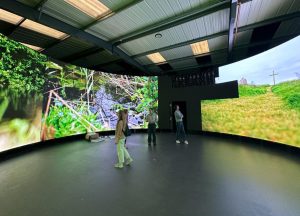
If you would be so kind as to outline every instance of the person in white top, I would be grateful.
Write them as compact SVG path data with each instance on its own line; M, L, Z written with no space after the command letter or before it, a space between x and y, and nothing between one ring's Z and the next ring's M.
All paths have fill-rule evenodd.
M186 140L186 136L185 132L182 118L184 117L182 113L180 111L179 105L176 105L176 111L174 112L176 124L176 143L180 143L180 140L184 140L184 143L187 144L188 144L188 141Z
M151 141L153 140L153 145L156 145L156 134L155 136L156 129L156 125L158 121L158 117L156 113L152 110L154 109L149 109L149 113L146 118L146 120L148 123L148 145L151 145ZM150 138L153 137L153 139Z

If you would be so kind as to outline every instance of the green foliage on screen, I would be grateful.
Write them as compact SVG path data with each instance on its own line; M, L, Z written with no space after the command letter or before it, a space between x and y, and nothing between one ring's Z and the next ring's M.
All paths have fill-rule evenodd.
M57 138L71 135L78 134L86 133L89 126L86 122L87 121L94 125L96 127L100 129L102 128L101 124L99 122L96 118L97 117L96 115L89 112L87 110L84 106L80 107L73 107L80 115L80 117L77 115L70 109L62 105L55 105L57 106L52 106L50 110L48 115L46 125L54 127L55 131L55 138ZM85 121L83 119L87 120Z
M254 96L263 94L267 93L267 90L268 86L266 85L257 86L249 85L239 85L239 95L240 97L249 96Z
M45 72L46 68L45 64L47 60L47 57L16 42L9 39L1 34L0 35L0 88L15 92L22 93L26 93L41 92L44 86L46 73Z
M300 111L300 80L293 80L295 81L291 81L278 84L273 87L272 88L272 92L274 93L283 99L288 106L289 107L293 109L296 109Z

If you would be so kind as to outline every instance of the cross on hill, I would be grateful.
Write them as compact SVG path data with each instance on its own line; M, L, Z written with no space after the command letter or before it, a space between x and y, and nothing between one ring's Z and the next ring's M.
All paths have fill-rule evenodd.
M275 74L273 69L273 73L270 75L268 76L273 76L273 81L275 87L275 76L279 74Z

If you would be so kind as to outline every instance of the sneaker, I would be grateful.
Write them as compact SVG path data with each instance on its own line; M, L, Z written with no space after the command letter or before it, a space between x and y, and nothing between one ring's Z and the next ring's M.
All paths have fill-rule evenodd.
M116 168L121 168L119 169L123 168L123 164L120 164L118 163L113 166Z
M186 140L183 142L186 144L188 144L188 141Z
M175 143L180 144L180 141L178 140L175 141L177 142Z
M128 166L128 164L129 166L131 162L132 164L133 160L132 158L131 158L127 160L125 164Z

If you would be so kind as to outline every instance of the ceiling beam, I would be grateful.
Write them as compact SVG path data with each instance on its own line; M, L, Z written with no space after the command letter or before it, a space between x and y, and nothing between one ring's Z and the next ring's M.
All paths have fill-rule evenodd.
M98 53L102 51L104 51L104 49L99 47L94 47L87 49L73 54L62 58L59 60L70 63L79 59L82 58L92 55L96 53Z
M12 30L7 36L11 36L20 26L26 19L27 18L23 18ZM43 0L37 4L34 8L40 10L40 8L49 0Z
M201 37L191 40L172 45L164 47L157 49L151 50L131 56L131 57L136 58L150 54L157 52L160 52L187 45L189 45L193 43L205 40L209 40L209 39L221 36L228 35L228 30ZM255 28L260 27L280 21L285 21L300 17L300 12L295 12L290 14L284 15L277 17L272 18L256 23L240 27L238 29L234 29L234 31L241 32L254 29Z
M203 5L178 15L175 17L171 17L166 19L161 22L155 23L148 26L122 36L115 39L111 41L111 42L117 46L124 43L140 38L144 36L159 32L170 28L187 22L204 16L213 13L230 7L230 0L226 0L219 3L204 9L203 10Z
M75 27L59 20L44 13L39 19L39 23L43 24L63 32L72 36L76 37L94 44L99 47L104 48L108 50L112 53L122 58L129 63L133 65L143 72L147 73L147 70L143 66L133 59L131 58L124 52L118 48L113 46L112 44L104 40ZM36 21L39 16L39 11L35 9L16 1L6 0L0 0L0 7L11 12L26 18Z
M236 20L237 12L238 3L236 2L239 0L231 0L230 12L229 21L228 39L228 58L230 62L230 60L232 55L232 51L234 44L234 33Z

